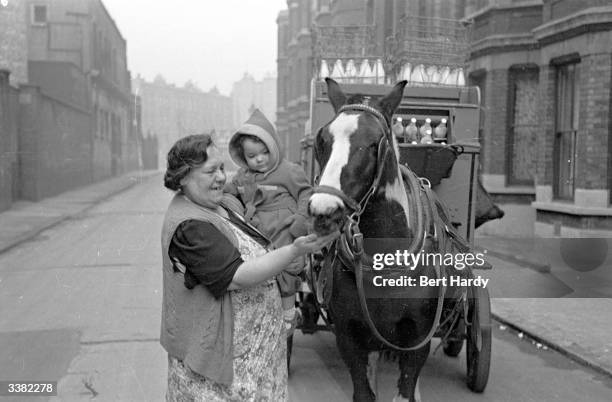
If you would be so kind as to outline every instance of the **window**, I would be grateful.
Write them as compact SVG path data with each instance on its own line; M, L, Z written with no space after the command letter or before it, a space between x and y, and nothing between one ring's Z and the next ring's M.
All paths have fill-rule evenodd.
M45 5L32 5L31 12L31 19L32 25L45 25L47 22L47 6Z
M506 181L506 185L522 185L533 186L537 160L537 138L540 125L537 110L537 94L539 75L538 66L531 64L529 65L516 65L509 68L507 138Z
M555 199L574 200L575 182L576 144L579 118L579 106L578 67L579 63L574 62L556 66L555 125L553 172L553 191Z

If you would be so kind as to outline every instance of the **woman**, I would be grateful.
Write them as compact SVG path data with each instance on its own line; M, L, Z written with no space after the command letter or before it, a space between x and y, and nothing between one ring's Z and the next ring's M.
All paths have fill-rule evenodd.
M168 353L169 365L167 400L227 401L232 400L281 401L287 399L286 345L279 288L273 278L295 258L320 249L336 237L336 233L319 239L314 235L297 238L292 244L270 252L266 250L267 241L257 230L251 227L234 211L223 192L226 179L220 154L208 135L195 135L179 139L169 152L164 185L177 192L166 212L162 233L163 277L163 294L161 343Z

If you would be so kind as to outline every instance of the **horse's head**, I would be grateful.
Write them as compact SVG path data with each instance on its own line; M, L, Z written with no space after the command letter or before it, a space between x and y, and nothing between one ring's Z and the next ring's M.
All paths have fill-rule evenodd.
M336 114L333 120L319 130L315 140L314 151L321 170L319 185L310 199L309 212L314 218L314 230L319 234L325 234L341 228L348 213L359 212L365 205L380 183L383 167L389 153L395 155L393 148L393 137L390 132L389 124L393 113L401 101L406 81L400 82L385 96L377 102L363 103L364 96L356 96L348 99L334 80L327 78L328 96Z

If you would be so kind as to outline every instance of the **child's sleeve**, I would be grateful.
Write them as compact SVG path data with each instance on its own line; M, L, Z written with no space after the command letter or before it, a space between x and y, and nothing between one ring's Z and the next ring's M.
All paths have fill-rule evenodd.
M308 205L309 199L312 193L312 188L303 170L299 165L291 164L289 170L288 168L289 178L287 188L291 195L297 201L297 212L293 217L293 221L289 229L290 233L295 237L303 236L308 234L307 226L308 212Z
M312 194L312 187L310 184L302 167L296 164L290 164L288 185L287 186L288 190L297 203L298 208L297 213L305 217L309 216L307 211L309 199Z

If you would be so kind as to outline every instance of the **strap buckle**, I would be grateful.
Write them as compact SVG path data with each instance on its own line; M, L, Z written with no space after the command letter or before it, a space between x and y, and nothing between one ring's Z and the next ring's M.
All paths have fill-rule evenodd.
M432 188L432 187L431 183L429 179L425 177L419 177L419 180L422 186L427 187L430 189Z

